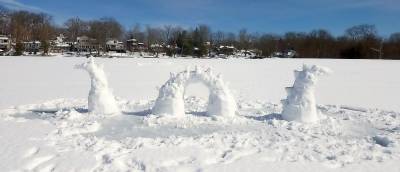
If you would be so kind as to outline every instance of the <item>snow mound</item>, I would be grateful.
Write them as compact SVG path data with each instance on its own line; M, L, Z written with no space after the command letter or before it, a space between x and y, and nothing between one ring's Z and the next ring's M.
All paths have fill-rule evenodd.
M107 78L103 68L105 66L95 64L94 59L90 58L88 62L75 66L75 68L79 69L83 69L87 71L90 77L91 82L91 86L88 97L88 111L95 114L102 114L106 115L115 114L120 111L114 96L110 88L109 89Z
M237 108L236 102L229 89L223 81L219 75L217 76L212 73L211 69L205 70L196 66L195 70L186 70L177 74L171 74L170 79L160 88L158 97L152 110L153 114L158 115L164 115L166 114L180 117L184 116L185 112L184 101L184 95L186 87L191 83L200 82L204 84L210 90L209 101L207 109L207 115L212 116L218 116L231 117L235 115Z
M314 65L312 66L303 65L303 70L299 71L295 70L295 81L293 87L287 87L286 90L288 95L286 99L282 100L283 106L283 110L282 115L283 119L290 121L307 122L316 122L322 117L318 114L316 105L315 94L314 95L315 89L315 85L319 76L322 76L332 72L331 70L326 68Z

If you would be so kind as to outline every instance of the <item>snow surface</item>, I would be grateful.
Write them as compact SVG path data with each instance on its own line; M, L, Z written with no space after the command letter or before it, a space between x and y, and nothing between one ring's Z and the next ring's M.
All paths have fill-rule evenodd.
M1 57L0 62L0 145L0 168L4 171L194 171L344 171L350 172L387 171L400 171L400 108L397 100L400 92L399 61L355 60L276 59L255 60L235 59L224 60L208 59L96 59L96 62L104 64L110 87L114 88L117 103L121 111L120 115L108 117L97 115L89 115L88 109L87 90L90 86L87 76L81 71L72 69L74 65L86 62L86 58L36 57ZM216 119L206 115L209 94L204 92L208 90L196 86L184 94L185 115L179 119L172 117L162 117L152 114L151 110L155 103L158 92L157 86L161 86L169 77L170 72L178 72L187 67L196 65L213 68L216 73L221 73L228 84L237 103L237 115L233 118ZM325 66L333 70L334 74L321 80L316 89L317 109L327 117L313 124L282 120L282 106L278 101L286 96L284 88L293 83L292 71L304 64L313 64Z

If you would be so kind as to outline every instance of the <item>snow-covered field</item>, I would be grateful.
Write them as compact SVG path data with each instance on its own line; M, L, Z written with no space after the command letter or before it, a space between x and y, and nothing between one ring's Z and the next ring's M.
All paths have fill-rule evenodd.
M91 82L85 71L73 69L75 65L85 63L87 58L61 57L0 57L0 167L1 171L361 171L400 171L400 88L400 61L356 60L274 59L255 60L237 59L96 59L96 63L102 63L122 114L113 116L95 115L88 113L87 98ZM195 66L210 67L216 73L220 73L230 89L237 102L237 116L233 118L213 118L206 115L209 90L201 84L188 85L185 95L185 115L179 118L171 116L159 116L151 114L151 110L159 93L158 89L170 78L170 72L179 72ZM303 64L314 64L328 67L334 72L330 75L321 78L316 87L316 97L319 111L327 117L314 124L284 121L281 117L282 107L280 100L286 98L285 87L293 86L294 78L293 70L301 68Z

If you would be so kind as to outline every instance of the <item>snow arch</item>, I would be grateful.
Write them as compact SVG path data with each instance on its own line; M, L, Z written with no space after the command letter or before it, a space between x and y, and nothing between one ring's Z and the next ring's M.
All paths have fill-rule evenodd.
M295 81L293 87L286 87L287 95L287 99L282 100L283 107L282 118L289 121L308 122L315 122L319 120L321 116L318 114L316 105L315 94L314 95L315 89L315 85L319 76L325 75L331 73L330 69L314 65L312 66L303 65L303 70L299 71L295 70Z
M190 71L186 70L177 74L171 74L170 79L160 88L158 97L152 110L153 114L158 115L163 115L165 114L177 116L182 116L185 114L184 101L184 95L186 87L191 83L196 82L200 82L204 84L210 90L209 99L207 111L207 115L212 116L228 116L230 117L235 115L237 108L236 102L231 93L231 92L220 77L221 76L215 76L210 69L204 70L196 66L195 70Z
M92 113L99 114L103 114L108 115L117 113L120 111L114 96L110 88L109 89L107 78L102 65L97 65L94 61L92 57L91 57L88 62L75 66L75 68L80 69L86 70L88 72L91 82L91 86L88 97L88 111Z

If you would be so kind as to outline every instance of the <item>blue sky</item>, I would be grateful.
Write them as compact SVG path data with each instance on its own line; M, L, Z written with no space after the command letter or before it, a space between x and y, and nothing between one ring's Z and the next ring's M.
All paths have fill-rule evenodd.
M266 0L154 0L0 0L0 4L12 9L23 9L33 11L39 11L48 13L54 17L54 21L58 24L62 24L65 20L71 17L78 16L86 20L98 18L106 16L115 18L123 24L126 28L130 28L136 23L147 24L159 26L166 24L179 25L185 27L190 27L200 24L208 24L215 30L219 30L235 32L242 28L247 28L250 32L269 33L283 33L289 31L308 31L318 28L324 28L336 35L342 34L346 28L359 24L375 24L381 35L386 36L394 32L400 32L400 0L276 0L272 1Z

